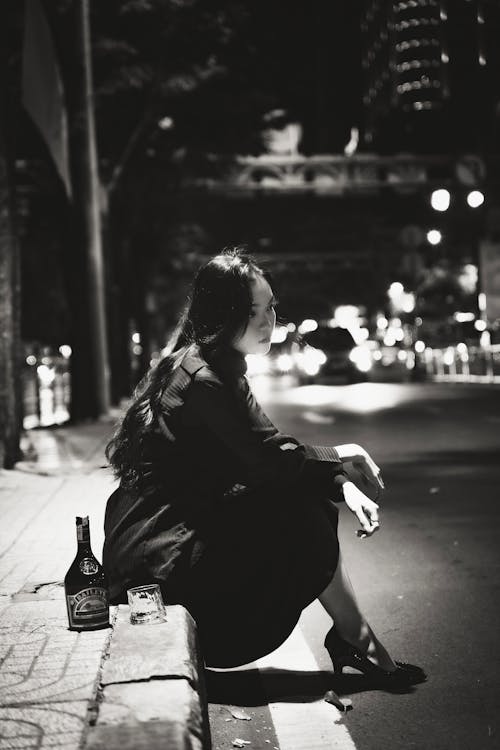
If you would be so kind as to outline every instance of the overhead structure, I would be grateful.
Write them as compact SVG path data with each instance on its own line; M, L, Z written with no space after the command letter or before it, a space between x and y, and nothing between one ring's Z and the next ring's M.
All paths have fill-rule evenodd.
M328 195L365 194L375 193L385 189L400 193L415 193L423 187L431 189L458 182L456 159L450 156L420 156L410 155L381 156L369 154L357 154L351 157L336 155L275 155L266 154L258 156L236 156L232 159L208 154L203 165L199 165L196 173L183 172L183 188L191 187L235 197L239 194L275 193ZM489 165L491 172L489 179L497 178L500 173L500 161ZM478 187L486 176L484 168L477 182Z

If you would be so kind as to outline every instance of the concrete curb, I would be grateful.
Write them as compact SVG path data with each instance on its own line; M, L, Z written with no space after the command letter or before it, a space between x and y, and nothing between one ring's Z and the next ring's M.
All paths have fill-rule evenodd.
M109 648L103 664L98 699L98 711L95 725L90 728L86 739L85 750L136 750L140 748L178 750L210 750L211 746L207 702L204 679L204 666L199 647L195 622L185 608L179 605L167 606L167 622L140 626L129 624L129 606L119 605Z

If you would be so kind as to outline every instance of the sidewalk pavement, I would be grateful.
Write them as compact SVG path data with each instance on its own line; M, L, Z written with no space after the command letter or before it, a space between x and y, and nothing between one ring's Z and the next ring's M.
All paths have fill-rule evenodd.
M75 515L89 515L93 551L101 559L105 502L116 483L105 463L104 446L111 435L117 414L105 419L83 425L31 430L24 436L22 445L25 457L12 471L0 470L0 748L63 748L69 750L87 748L156 748L208 748L210 743L203 683L203 670L197 645L194 622L182 607L167 607L167 623L138 627L128 623L128 607L113 607L110 629L79 633L68 630L63 584L64 576L76 552Z

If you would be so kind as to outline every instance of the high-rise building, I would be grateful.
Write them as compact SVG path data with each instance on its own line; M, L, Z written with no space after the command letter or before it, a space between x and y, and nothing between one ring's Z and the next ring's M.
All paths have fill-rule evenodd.
M405 150L422 152L499 151L500 83L500 0L364 0L362 18L364 143L367 148L387 152Z

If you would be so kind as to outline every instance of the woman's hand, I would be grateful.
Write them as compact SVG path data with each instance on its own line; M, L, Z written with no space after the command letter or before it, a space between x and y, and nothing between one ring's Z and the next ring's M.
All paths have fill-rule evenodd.
M357 532L360 537L371 536L379 527L378 512L379 506L362 492L353 482L347 481L342 486L345 501L348 507L358 519L362 528Z
M384 489L384 484L381 476L380 469L373 460L366 450L357 444L342 444L335 447L342 462L351 462L354 468L358 470L362 477L368 482L374 484L379 489Z

